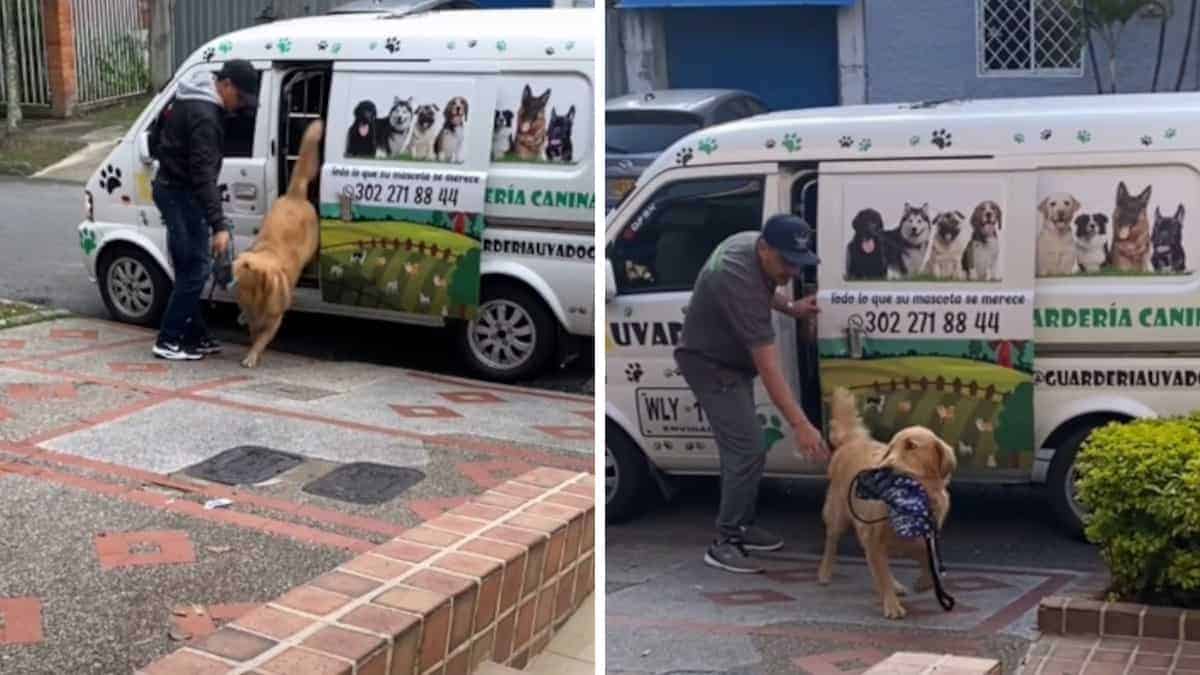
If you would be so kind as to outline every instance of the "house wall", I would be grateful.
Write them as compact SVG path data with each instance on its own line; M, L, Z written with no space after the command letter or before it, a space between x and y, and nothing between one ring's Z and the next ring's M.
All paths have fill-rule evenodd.
M961 97L980 98L1096 94L1095 77L1085 51L1083 76L1059 77L1055 76L985 77L978 76L976 20L979 0L858 0L864 3L867 101L877 103ZM1119 46L1118 92L1150 92L1157 44L1159 21L1139 18L1128 23ZM1186 36L1190 0L1176 0L1176 15L1169 20L1158 90L1173 89ZM1196 90L1200 84L1200 35L1193 37L1183 90ZM1107 53L1101 40L1092 37L1104 83L1108 87Z

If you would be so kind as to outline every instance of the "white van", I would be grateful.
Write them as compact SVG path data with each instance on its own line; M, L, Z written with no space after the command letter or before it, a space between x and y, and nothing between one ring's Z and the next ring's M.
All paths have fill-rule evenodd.
M149 153L148 134L183 79L209 77L226 59L247 58L261 73L260 105L255 113L234 118L228 125L221 188L225 212L234 222L237 251L250 247L265 212L288 180L303 129L313 118L326 120L322 171L312 195L321 215L321 250L300 283L295 310L437 326L451 324L461 356L481 377L504 381L520 379L574 357L593 334L594 191L594 65L592 13L589 9L501 10L444 9L404 13L380 10L279 21L217 37L186 60L92 177L86 188L86 219L78 226L85 264L112 315L120 321L156 326L169 294L172 275L162 225L150 193L156 162ZM233 301L218 290L216 300Z
M875 436L885 439L906 424L929 425L958 450L960 481L1045 484L1054 513L1068 529L1079 534L1084 513L1074 496L1075 453L1092 429L1109 422L1189 412L1200 404L1200 224L1191 223L1200 211L1200 94L1158 94L861 106L776 113L706 129L681 140L650 167L607 221L607 501L610 518L636 515L644 489L666 474L716 474L719 461L710 428L672 360L695 275L716 244L737 231L758 228L772 213L797 212L815 226L821 266L792 289L797 297L817 292L821 309L814 331L776 314L785 370L811 420L824 420L825 401L835 386L851 387ZM796 456L788 428L759 384L759 419L769 451L767 473L779 477L824 476L824 461Z

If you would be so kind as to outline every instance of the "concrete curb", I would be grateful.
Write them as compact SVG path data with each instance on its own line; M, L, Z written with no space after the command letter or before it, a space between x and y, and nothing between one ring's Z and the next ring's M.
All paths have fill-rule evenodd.
M1076 596L1048 596L1039 603L1037 619L1039 630L1046 635L1074 635L1152 638L1182 641L1200 641L1200 611L1133 603L1111 602Z
M137 671L139 675L229 674L280 675L314 672L421 675L428 673L467 675L489 660L521 669L544 648L594 590L594 479L589 475L542 467L505 483L438 518L417 527L232 622L193 646L185 647Z
M68 317L72 314L65 310L45 308L29 303L0 299L0 306L9 305L16 305L34 309L29 313L14 317L0 320L0 330Z

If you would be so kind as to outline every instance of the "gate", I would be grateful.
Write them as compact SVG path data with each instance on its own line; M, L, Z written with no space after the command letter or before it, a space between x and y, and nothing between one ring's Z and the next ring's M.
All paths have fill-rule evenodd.
M15 10L15 14L7 17L15 26L20 87L20 103L24 105L37 106L48 106L50 102L50 93L42 19L40 11L40 0L16 0L9 2L0 2L0 11L9 12ZM0 72L0 102L7 102L8 98L6 79ZM0 55L5 48L3 31L0 31Z
M78 101L80 105L89 105L142 94L149 90L148 18L140 9L139 0L72 0L77 65Z

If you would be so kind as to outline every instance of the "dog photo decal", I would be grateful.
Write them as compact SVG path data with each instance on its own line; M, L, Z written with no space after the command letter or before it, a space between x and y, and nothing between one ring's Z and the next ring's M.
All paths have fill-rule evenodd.
M1047 174L1040 182L1038 203L1036 207L1037 237L1036 273L1038 277L1135 276L1165 276L1189 274L1188 252L1195 247L1194 237L1186 226L1187 214L1195 205L1191 197L1195 192L1195 177L1182 169L1147 169L1135 178L1126 171L1099 170L1077 173Z
M917 190L908 192L925 193L929 200L898 197L885 203L874 190L863 192L871 195L876 205L854 205L856 194L847 193L849 204L845 268L845 279L849 281L992 282L1001 280L1001 236L1004 225L1004 209L988 188L976 189L973 185L950 191Z
M577 164L589 155L587 146L592 136L591 93L585 80L568 76L528 78L507 76L501 79L499 97L493 117L491 156L494 162Z
M463 94L464 87L453 82L425 79L371 79L359 78L351 99L353 103L351 122L347 125L344 156L348 158L463 164L467 149L467 125L471 111L469 97Z

